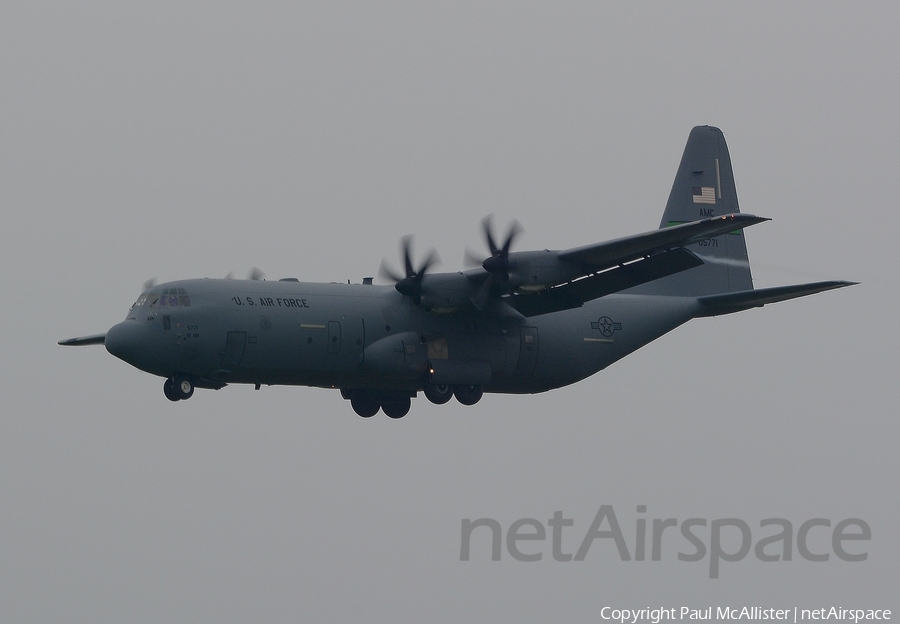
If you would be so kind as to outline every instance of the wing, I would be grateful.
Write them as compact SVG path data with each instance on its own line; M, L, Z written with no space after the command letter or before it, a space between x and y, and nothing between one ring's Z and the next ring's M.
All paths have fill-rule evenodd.
M558 257L562 260L591 267L595 272L631 261L660 251L688 245L760 223L770 219L747 214L735 213L682 224L595 244L557 252Z
M514 292L504 297L506 302L525 316L533 316L581 306L585 302L700 266L704 262L684 246L738 230L769 220L749 214L730 214L673 226L592 245L548 253L555 254L554 262L545 282L548 287L532 293Z
M457 274L420 274L415 292L400 289L404 280L399 280L397 288L403 294L411 295L418 306L433 312L451 312L472 305L480 311L492 301L503 301L525 316L533 316L581 306L585 302L702 265L704 261L683 247L769 220L752 215L736 213L673 226L592 245L559 251L542 250L510 253L500 262L493 262L491 272L486 262L484 267Z
M702 265L703 261L687 249L677 248L673 250L662 252L639 261L557 286L538 293L528 294L514 294L503 299L523 315L528 317L582 306L585 302Z
M105 340L106 334L99 334L82 337L72 338L67 340L63 340L58 342L59 345L68 346L79 346L90 345L105 344Z

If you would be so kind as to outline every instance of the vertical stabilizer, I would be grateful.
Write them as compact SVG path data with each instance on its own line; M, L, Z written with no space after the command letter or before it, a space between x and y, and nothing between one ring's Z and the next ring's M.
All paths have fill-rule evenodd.
M739 212L738 202L730 157L723 134L720 129L710 126L698 126L691 130L660 226L662 228L716 216ZM697 296L748 290L753 289L747 251L743 231L737 231L700 242L687 247L704 261L704 265L642 286L634 291L646 294Z

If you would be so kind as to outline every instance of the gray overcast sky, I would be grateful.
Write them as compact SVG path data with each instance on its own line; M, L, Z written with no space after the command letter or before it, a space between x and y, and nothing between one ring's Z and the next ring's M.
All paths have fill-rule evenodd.
M7 3L0 11L0 177L4 368L0 425L0 618L5 622L499 620L598 620L601 607L739 606L891 608L900 613L898 512L898 217L900 9L896 3L419 4ZM335 392L315 389L231 387L173 405L164 399L160 382L95 348L60 349L58 339L104 331L122 318L146 279L241 275L257 265L269 276L337 282L375 274L382 257L395 261L398 237L413 232L420 251L435 245L449 271L461 268L464 247L480 248L479 219L492 212L498 225L517 217L527 229L517 248L567 248L657 227L689 129L698 123L721 126L729 142L742 210L774 218L746 232L756 286L846 278L862 285L721 318L696 320L576 386L536 396L488 396L474 408L417 401L407 419L362 421ZM573 552L602 504L612 505L630 541L641 504L650 518L743 518L760 538L765 517L791 520L863 518L873 529L866 563L803 561L763 563L751 555L709 580L707 562L680 562L685 541L667 545L661 562L621 562L607 539L597 542L584 562L554 562L549 541L523 547L544 554L540 562L491 561L487 539L474 540L471 561L459 561L461 519L492 517L504 526L530 516L545 524L557 509L573 520L562 549ZM811 544L830 550L823 532Z

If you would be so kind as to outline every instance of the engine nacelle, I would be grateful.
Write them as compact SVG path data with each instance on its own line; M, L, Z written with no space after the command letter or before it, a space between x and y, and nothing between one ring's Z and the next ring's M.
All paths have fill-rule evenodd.
M444 312L450 312L470 306L473 289L473 283L462 273L426 275L423 280L422 291L416 303L421 308L439 313Z
M539 291L575 279L584 275L583 267L566 261L560 260L556 252L546 250L537 252L519 252L510 254L508 279L502 282L510 291L531 292Z

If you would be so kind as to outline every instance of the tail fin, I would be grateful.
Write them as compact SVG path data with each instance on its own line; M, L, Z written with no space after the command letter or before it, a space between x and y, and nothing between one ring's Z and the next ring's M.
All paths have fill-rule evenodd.
M710 126L697 126L690 133L661 223L660 228L717 216L739 212L738 202L730 157L723 134L720 129ZM747 250L743 230L732 232L691 245L689 249L705 262L702 266L655 281L639 288L640 292L647 294L697 296L748 290L753 289Z

